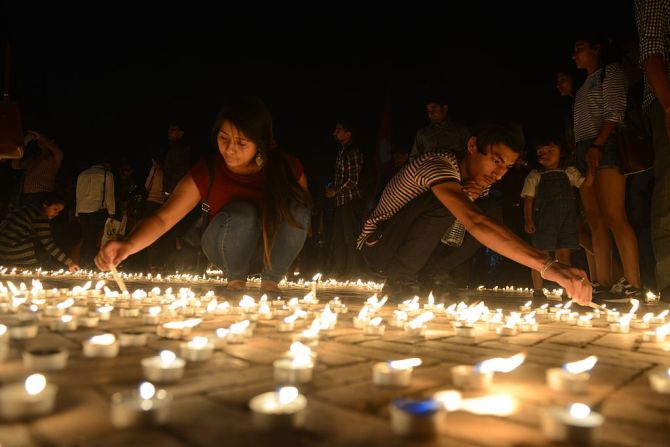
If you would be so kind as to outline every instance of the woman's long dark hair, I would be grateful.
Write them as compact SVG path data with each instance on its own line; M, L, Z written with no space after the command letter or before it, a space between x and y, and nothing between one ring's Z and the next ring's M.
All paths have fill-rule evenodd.
M263 168L265 175L265 186L261 208L262 224L262 234L264 253L263 260L266 267L270 267L270 256L280 224L284 221L297 228L302 228L291 213L291 207L296 205L309 206L311 201L308 192L303 189L298 182L288 159L282 151L274 145L271 114L264 102L255 97L241 97L230 101L222 108L215 121L212 131L213 144L218 148L217 140L218 134L224 122L228 121L233 125L255 144L263 160Z

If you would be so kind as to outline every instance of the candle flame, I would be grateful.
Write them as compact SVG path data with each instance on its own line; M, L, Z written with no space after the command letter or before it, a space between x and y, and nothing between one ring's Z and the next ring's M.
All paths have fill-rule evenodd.
M114 334L108 333L109 334L104 334L96 336L90 338L90 342L94 344L101 345L109 345L113 344L116 340L116 338Z
M200 349L205 348L209 343L209 341L207 337L201 336L196 336L188 343L189 347Z
M69 315L64 315L61 317L61 321L64 323L68 323L72 321L73 320L73 316Z
M420 315L409 322L408 325L413 329L417 329L422 326L427 322L433 319L435 316L433 312L428 311L430 312L425 312Z
M444 407L446 411L456 411L461 408L462 400L462 396L460 392L453 390L446 390L444 391L440 391L433 395L433 399L437 401Z
M144 400L149 400L153 398L155 394L155 387L149 382L145 382L147 381L141 383L139 387L139 391L140 397Z
M322 274L320 273L315 274L312 278L312 281L318 281L322 276Z
M598 357L592 355L582 360L564 364L563 369L569 373L574 374L579 374L591 370L595 365L597 363Z
M523 363L526 357L526 352L522 352L508 358L493 358L482 362L475 366L480 373L497 372L509 373Z
M200 324L202 320L201 318L195 318L186 320L182 321L184 329L185 328L192 328Z
M627 313L632 314L633 314L638 310L639 306L640 305L639 300L632 298L634 299L630 299L631 305L632 305L630 311Z
M217 308L218 304L216 299L211 299L208 303L206 307L206 311L209 313L211 313L215 312L216 308Z
M102 306L98 308L97 307L97 312L100 313L107 313L111 312L114 308L113 306L109 305L107 306Z
M525 303L523 307L531 307L532 305L532 300L529 300L529 301Z
M655 333L657 337L662 338L666 336L670 333L670 323L668 323L663 325L656 328Z
M152 306L154 307L150 307L148 310L149 315L154 316L160 315L161 309L159 306Z
M481 397L465 399L461 402L460 409L467 412L479 415L507 416L513 414L516 410L518 405L516 400L510 396L506 395L491 395Z
M41 374L32 374L25 380L24 387L26 391L29 395L34 396L40 393L45 389L46 385L46 378Z
M580 403L574 403L570 405L569 410L570 416L576 419L583 419L589 416L591 412L590 408L586 404Z
M298 341L292 343L289 350L291 354L292 357L303 356L311 356L311 349L302 343Z
M403 370L412 368L418 366L422 364L422 360L419 358L408 358L408 359L389 361L388 364L389 368L397 370Z
M229 330L231 333L240 334L245 331L248 327L250 323L249 320L244 320L230 325Z
M382 321L382 317L376 317L371 320L370 320L368 324L372 326L378 326L380 325Z
M96 283L95 288L95 290L101 290L104 285L105 285L105 281L104 280L100 280Z
M167 350L162 350L159 354L161 366L167 367L174 363L176 359L176 355L174 352Z
M72 306L74 304L74 300L73 298L69 298L57 304L56 303L56 307L63 310L68 308Z
M665 318L670 312L670 310L667 309L659 313L656 317L656 318L661 319Z
M247 295L243 295L243 297L240 301L239 303L239 307L246 309L255 306L256 304L255 300L250 296Z
M428 304L429 306L433 306L435 301L434 296L432 292L433 291L431 291L428 296Z
M633 318L633 314L632 313L628 313L624 315L618 320L618 323L623 326L627 326L629 325L632 318Z
M653 312L648 312L650 313L646 313L642 318L642 320L645 324L646 323L650 322L654 315Z
M281 387L277 392L277 399L280 405L284 406L294 401L298 398L299 394L297 387Z
M3 324L0 324L0 336L2 336L7 333L7 326Z
M270 309L268 304L266 303L264 303L259 307L258 312L260 314L270 315Z

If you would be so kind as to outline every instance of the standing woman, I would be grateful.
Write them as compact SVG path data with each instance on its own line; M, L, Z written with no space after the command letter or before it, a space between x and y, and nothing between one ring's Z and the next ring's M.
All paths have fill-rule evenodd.
M152 216L144 220L126 241L112 241L105 245L96 256L97 267L105 270L152 244L183 218L201 201L205 200L209 186L209 172L208 163L212 163L214 178L208 200L210 221L202 238L202 248L208 259L222 269L228 278L228 288L234 290L244 289L248 275L257 272L255 260L263 260L261 289L266 292L279 292L278 284L302 248L306 237L310 215L310 201L303 166L298 160L284 153L273 144L272 119L268 107L259 98L239 98L226 104L217 117L212 130L212 137L218 150L207 160L199 161L178 184L167 202Z
M623 119L626 103L627 85L624 73L620 64L604 64L605 42L597 38L590 36L576 39L573 56L577 68L587 71L587 78L576 94L574 112L574 123L576 166L584 175L589 171L595 175L594 186L581 188L580 193L588 224L591 230L596 273L592 275L594 294L607 292L614 282L611 276L612 252L610 233L614 237L622 262L625 279L620 285L628 298L638 298L643 296L640 279L637 238L627 219L625 208L625 198L626 180L619 170L620 163L617 147L616 127Z

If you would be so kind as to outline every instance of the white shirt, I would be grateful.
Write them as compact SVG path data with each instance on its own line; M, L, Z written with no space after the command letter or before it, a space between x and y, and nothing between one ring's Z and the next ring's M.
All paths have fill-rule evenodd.
M79 174L77 181L76 196L76 215L83 213L93 213L106 208L109 215L115 214L114 180L112 172L105 169L103 165L94 165ZM104 201L103 198L103 189L104 191Z

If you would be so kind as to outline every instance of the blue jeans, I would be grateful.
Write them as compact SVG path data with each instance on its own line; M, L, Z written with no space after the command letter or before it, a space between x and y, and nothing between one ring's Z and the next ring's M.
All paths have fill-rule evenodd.
M210 222L202 237L202 248L209 261L220 267L229 280L246 280L249 274L257 273L256 266L260 267L263 257L261 214L256 205L247 201L234 201L223 208ZM279 226L270 256L270 266L263 266L261 278L278 282L282 279L301 250L305 241L310 218L310 208L302 206L293 206L291 211L294 218L302 228L297 228L284 221Z

